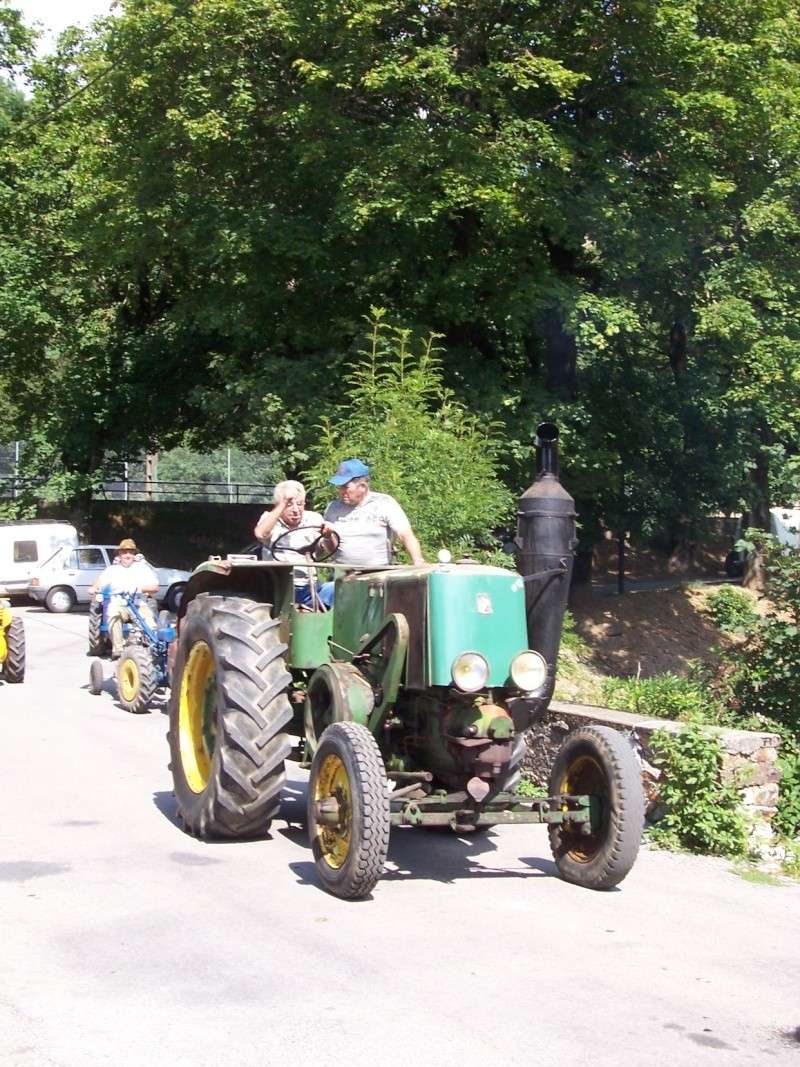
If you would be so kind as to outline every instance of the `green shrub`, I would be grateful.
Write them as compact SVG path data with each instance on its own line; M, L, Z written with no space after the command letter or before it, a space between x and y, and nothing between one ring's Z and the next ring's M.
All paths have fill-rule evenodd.
M779 795L777 812L773 820L773 825L776 831L789 839L800 835L800 745L795 734L789 728L778 726L777 730L782 738L777 762L782 775L779 787Z
M571 612L566 611L563 620L561 642L561 649L572 652L579 659L583 658L588 655L589 649L587 644L577 631L574 617Z
M753 606L752 599L744 591L728 585L724 585L717 589L709 595L706 601L706 606L715 623L723 632L736 633L741 633L751 629L758 620L758 615Z
M438 550L445 547L456 557L499 546L492 531L507 522L513 513L514 497L498 477L501 455L498 427L468 411L445 387L434 334L419 342L407 330L388 325L381 309L372 308L367 348L347 373L343 401L337 412L322 424L306 480L318 508L335 495L327 479L343 458L358 457L372 467L374 490L394 495L405 509L428 559L435 559Z
M789 727L796 734L800 728L800 553L786 549L762 531L747 530L748 540L742 543L752 550L758 551L763 559L767 593L771 606L769 613L756 624L746 645L726 654L732 673L731 685L744 715L763 715Z
M682 721L701 721L717 725L725 717L724 708L710 693L706 685L693 679L666 673L650 678L610 678L603 681L603 697L607 707L630 711L644 716Z
M662 846L731 857L742 856L747 853L747 832L739 794L731 784L721 781L722 753L718 739L701 725L693 722L676 734L659 730L652 737L652 749L655 762L663 770L664 776L661 797L667 813L651 830L651 840Z

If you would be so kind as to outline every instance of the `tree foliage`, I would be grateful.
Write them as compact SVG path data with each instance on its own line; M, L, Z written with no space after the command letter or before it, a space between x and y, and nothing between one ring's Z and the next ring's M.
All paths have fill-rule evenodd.
M380 309L374 309L369 324L369 347L345 372L342 404L324 423L312 451L314 463L308 472L308 485L317 503L336 494L327 479L344 458L359 457L372 468L372 488L395 496L403 506L429 559L434 559L440 547L461 555L495 543L493 528L508 519L514 500L497 476L500 449L495 428L468 411L443 385L439 355L433 335L417 344L408 330L391 326Z
M743 7L714 0L621 0L565 6L549 0L438 0L434 3L292 0L131 0L119 16L63 38L55 55L31 68L34 97L0 155L0 367L17 378L14 422L74 479L89 479L106 458L192 435L194 445L213 447L226 440L282 456L290 473L306 464L319 418L337 405L337 385L370 305L384 306L416 333L442 335L442 379L483 421L502 421L507 482L518 489L530 480L532 429L544 414L562 423L565 472L590 534L597 522L635 530L684 529L708 510L747 506L763 521L765 504L798 455L795 407L800 379L798 156L800 133L800 13L798 0L752 0ZM58 382L65 403L44 415L40 374Z

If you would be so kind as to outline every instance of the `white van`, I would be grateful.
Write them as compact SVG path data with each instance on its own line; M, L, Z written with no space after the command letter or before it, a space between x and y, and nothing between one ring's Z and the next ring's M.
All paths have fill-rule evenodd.
M792 508L770 508L771 532L781 544L796 549L800 549L800 507Z
M41 520L25 522L0 522L0 584L10 593L27 593L29 582L34 572L64 547L74 547L78 545L78 536L76 528L70 524L56 520Z

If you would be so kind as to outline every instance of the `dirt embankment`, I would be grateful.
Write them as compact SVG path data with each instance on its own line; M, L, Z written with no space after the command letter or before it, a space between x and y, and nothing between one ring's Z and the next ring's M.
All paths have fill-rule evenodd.
M707 597L719 586L712 583L724 580L724 543L695 551L693 564L684 575L675 574L675 561L648 549L628 549L626 561L626 577L631 584L624 596L613 595L616 562L614 543L606 542L596 553L594 565L595 588L575 586L570 605L577 629L592 651L587 666L604 675L648 677L666 672L686 675L692 661L716 662L717 650L736 640L723 634L714 623L706 606ZM662 580L682 583L658 590L636 590L636 581ZM756 594L749 593L758 612L764 609Z

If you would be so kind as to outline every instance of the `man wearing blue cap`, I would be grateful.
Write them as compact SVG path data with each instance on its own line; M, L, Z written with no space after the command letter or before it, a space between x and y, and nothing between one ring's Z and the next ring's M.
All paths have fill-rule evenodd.
M329 505L324 514L323 532L332 528L339 536L340 542L335 561L340 564L357 567L374 567L390 565L392 561L392 543L395 538L403 544L414 565L425 564L419 542L402 507L394 498L387 494L372 492L369 480L370 468L359 459L348 459L341 463L329 482L337 487L338 498Z

